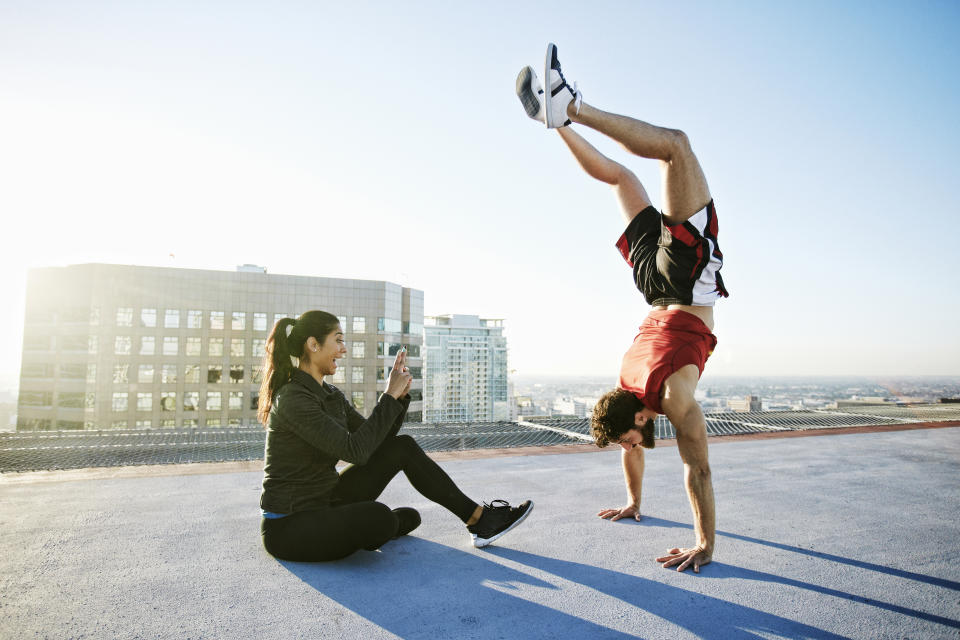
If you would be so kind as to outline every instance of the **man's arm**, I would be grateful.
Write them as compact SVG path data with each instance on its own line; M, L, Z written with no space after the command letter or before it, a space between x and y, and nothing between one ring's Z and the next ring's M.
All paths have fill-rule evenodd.
M692 565L695 572L699 572L699 567L711 561L715 540L715 506L708 452L705 420L702 411L693 396L700 373L695 365L687 365L669 377L665 384L662 405L667 416L675 427L679 452L684 465L685 487L692 507L696 537L696 547L683 549L679 548L671 549L666 556L656 559L666 567L676 566L680 572Z
M606 509L601 510L597 515L602 518L614 520L631 517L639 521L641 517L640 509L642 493L642 484L644 469L644 455L642 446L636 446L622 451L622 464L628 500L626 505L620 508Z

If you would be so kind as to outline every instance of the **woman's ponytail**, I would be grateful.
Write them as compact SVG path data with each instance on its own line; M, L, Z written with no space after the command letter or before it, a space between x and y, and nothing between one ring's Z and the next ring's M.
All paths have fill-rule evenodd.
M265 426L276 394L280 388L289 381L293 370L293 364L290 356L299 357L300 353L292 354L289 349L287 328L295 325L296 321L291 318L282 318L276 323L272 332L268 339L265 347L264 370L258 401L257 419Z

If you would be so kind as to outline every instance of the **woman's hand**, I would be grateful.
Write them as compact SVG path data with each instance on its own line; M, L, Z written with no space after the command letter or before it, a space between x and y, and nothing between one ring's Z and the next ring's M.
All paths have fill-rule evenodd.
M406 349L401 349L397 354L394 364L389 376L386 393L398 400L407 394L410 388L412 381L412 376L409 372L406 366Z

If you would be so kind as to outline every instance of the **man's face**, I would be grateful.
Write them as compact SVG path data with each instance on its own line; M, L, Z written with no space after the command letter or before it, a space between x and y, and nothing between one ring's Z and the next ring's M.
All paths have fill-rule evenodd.
M640 445L642 441L642 435L638 429L634 428L623 434L618 443L624 450L629 450Z

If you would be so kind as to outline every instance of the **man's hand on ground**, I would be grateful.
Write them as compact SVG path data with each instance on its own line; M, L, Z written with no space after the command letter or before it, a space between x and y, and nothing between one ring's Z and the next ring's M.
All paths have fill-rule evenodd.
M632 518L637 521L641 521L641 515L638 507L632 505L628 505L617 509L602 509L597 515L602 518L616 521L622 518Z
M698 546L690 549L683 549L675 548L668 551L668 555L657 558L656 561L663 563L664 569L678 565L677 570L682 572L688 567L692 565L695 573L699 573L700 567L710 563L712 558L712 552L707 551Z

